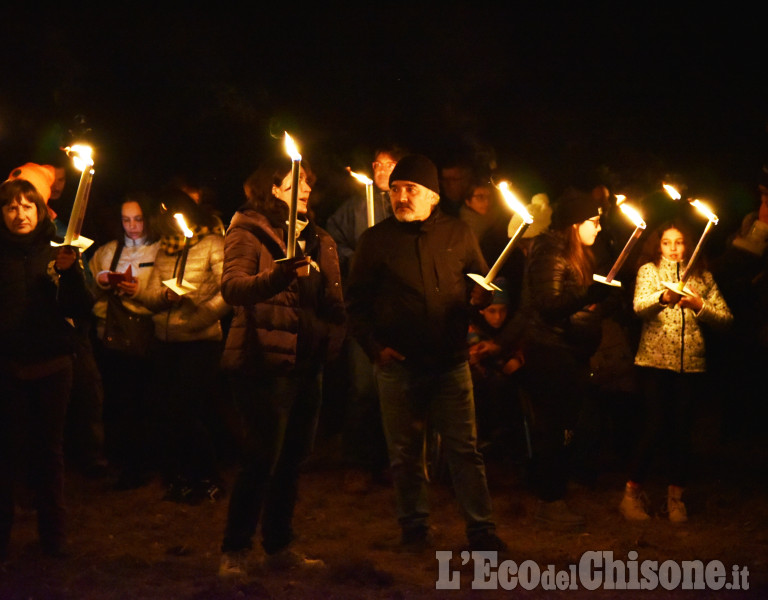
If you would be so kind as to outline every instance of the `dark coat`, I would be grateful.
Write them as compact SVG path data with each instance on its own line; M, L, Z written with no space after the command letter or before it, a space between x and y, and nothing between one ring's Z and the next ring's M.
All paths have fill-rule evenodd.
M590 356L598 347L601 335L601 316L599 312L587 310L587 306L596 301L595 294L590 293L592 289L599 293L601 284L583 284L579 282L578 274L565 257L566 240L555 233L547 232L536 237L528 259L522 296L521 309L515 319L517 326L521 328L524 342L567 347L586 357Z
M306 240L308 252L317 266L306 282L296 279L290 282L275 265L275 260L286 257L284 230L273 225L267 217L253 209L243 209L236 212L226 233L221 291L225 301L234 307L234 314L228 334L222 359L223 369L253 373L265 369L271 371L289 371L296 366L299 345L316 350L308 360L320 363L338 351L344 336L345 314L336 244L328 234L318 227L310 225L301 233L300 239ZM310 279L317 282L316 288L309 287Z
M56 232L51 220L45 219L31 233L24 235L13 235L0 223L0 352L4 360L24 365L39 363L74 352L74 326L65 319L88 318L94 300L86 288L82 270L78 262L59 275L49 272L49 264L54 260L54 253L50 243Z
M466 339L470 317L469 292L472 281L466 276L470 273L486 274L488 269L475 237L466 223L457 218L446 215L438 208L424 221L410 223L400 222L391 217L364 232L359 240L347 290L347 306L353 333L371 359L375 361L383 347L391 347L406 357L403 365L419 368L450 367L468 358Z

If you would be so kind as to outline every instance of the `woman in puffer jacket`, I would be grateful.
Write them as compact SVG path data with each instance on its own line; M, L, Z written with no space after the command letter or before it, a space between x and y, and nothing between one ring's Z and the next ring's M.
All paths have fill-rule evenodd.
M532 444L531 479L533 490L539 500L536 519L554 528L579 527L583 522L583 517L572 512L565 502L566 487L569 476L568 461L569 445L579 412L589 392L590 357L598 347L601 336L601 301L605 299L609 287L593 282L593 258L591 250L600 229L600 209L598 203L587 193L570 190L559 198L553 210L551 230L534 237L525 274L521 308L514 319L522 329L522 348L526 366L520 371L522 389L530 401L532 413Z
M221 354L223 334L220 320L230 311L221 294L220 285L224 255L224 241L222 236L213 232L213 226L202 209L186 194L178 190L166 190L159 195L159 204L164 208L158 222L160 245L147 289L137 295L137 299L154 313L156 344L152 352L155 373L161 438L167 443L162 460L168 487L165 499L194 504L204 499L214 500L222 494L211 432L205 423L211 406L217 399L217 372ZM185 238L174 216L177 212L184 215L187 226L193 232L183 272L183 279L195 288L180 297L162 282L176 279L181 267Z
M686 481L694 398L706 366L705 338L701 324L723 328L732 322L733 317L710 272L695 264L686 285L691 295L680 295L663 284L680 282L694 247L694 242L683 223L669 222L658 227L646 242L645 261L638 271L634 295L634 311L644 321L634 364L639 366L645 401L644 429L634 457L620 510L628 520L646 520L650 518L646 511L641 490L651 463L660 449L664 455L668 481L667 512L671 522L687 521L686 507L681 498Z
M222 362L231 379L234 399L245 427L243 462L232 491L222 546L221 577L245 577L248 557L259 522L268 567L312 567L322 564L293 550L292 517L296 501L299 467L312 448L320 406L322 368L328 357L338 351L344 336L345 313L336 245L329 234L314 224L307 208L313 177L305 160L302 164L299 180L295 256L288 260L286 239L292 186L290 161L283 157L263 164L246 182L247 204L235 213L227 232L222 290L226 301L236 307Z

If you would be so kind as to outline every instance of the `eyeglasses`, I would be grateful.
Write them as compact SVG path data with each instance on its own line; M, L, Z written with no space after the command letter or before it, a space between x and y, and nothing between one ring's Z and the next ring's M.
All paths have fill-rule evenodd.
M380 161L376 161L372 163L374 169L394 169L397 163L393 161L386 161L382 162Z

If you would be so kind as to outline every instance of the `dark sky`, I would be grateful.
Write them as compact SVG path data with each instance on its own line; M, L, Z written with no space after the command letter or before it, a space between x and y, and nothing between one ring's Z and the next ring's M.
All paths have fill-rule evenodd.
M751 185L758 168L768 156L765 132L768 121L764 10L735 16L720 11L616 6L611 13L577 9L550 11L477 3L392 3L325 4L318 8L274 10L224 7L197 12L129 9L108 15L71 6L46 13L20 9L3 21L7 45L0 61L4 75L0 93L1 157L7 171L27 160L44 162L75 122L75 115L85 115L97 153L93 195L118 196L130 188L154 185L176 171L192 172L217 186L230 203L239 202L240 184L266 153L281 147L278 137L287 128L326 183L349 165L364 171L373 146L394 139L439 161L456 145L492 152L501 170L516 178L525 192L549 191L567 183L588 184L600 174L616 186L643 186L665 173L682 173L692 187L722 191L737 182Z

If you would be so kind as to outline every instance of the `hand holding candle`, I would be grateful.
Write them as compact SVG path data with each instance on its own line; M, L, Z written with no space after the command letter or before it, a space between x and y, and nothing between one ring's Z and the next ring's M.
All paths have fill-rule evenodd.
M94 175L92 154L93 150L89 145L77 144L63 149L72 157L74 166L82 172L69 220L64 240L62 244L51 243L55 246L70 246L79 248L84 251L92 245L93 241L80 235L84 219L92 181Z
M687 296L697 296L690 288L686 288L686 284L691 274L696 261L699 257L706 238L713 226L718 224L719 219L706 204L697 199L689 200L690 204L708 219L707 224L680 278L680 282L664 282L665 286L679 294ZM674 200L679 200L681 196L673 187L665 184L664 188Z
M291 195L289 207L288 233L286 243L286 258L293 258L295 254L296 236L296 227L299 185L299 181L302 158L294 141L286 131L284 140L285 150L292 160L291 183Z

